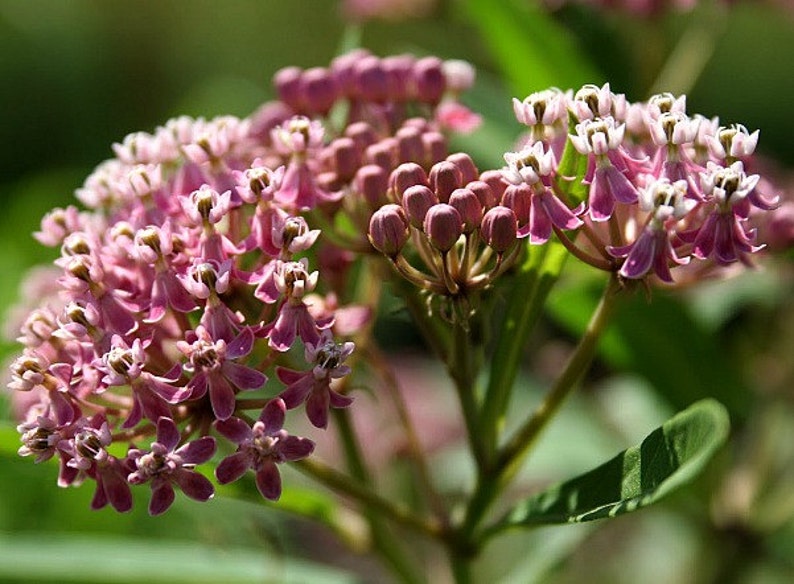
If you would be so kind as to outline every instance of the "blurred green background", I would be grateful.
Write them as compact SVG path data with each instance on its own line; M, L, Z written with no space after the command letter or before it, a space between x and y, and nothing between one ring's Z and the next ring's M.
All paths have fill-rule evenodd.
M785 492L794 490L791 368L780 364L791 356L791 273L784 257L760 277L740 280L733 286L676 299L660 297L661 318L638 322L643 304L627 309L597 368L602 389L579 396L557 430L562 442L547 438L535 467L550 475L590 467L645 433L669 413L703 395L717 394L733 411L737 437L718 469L669 506L618 521L594 534L592 527L541 531L508 540L504 554L534 548L526 566L517 564L512 575L501 566L502 582L578 582L585 573L592 582L794 582L794 502ZM325 66L351 36L337 2L322 0L137 1L75 0L0 0L0 251L0 306L6 309L19 299L19 283L27 267L55 257L30 236L48 209L73 203L73 193L97 164L112 155L110 145L134 130L150 131L173 116L247 115L272 95L269 78L282 66ZM744 2L701 6L692 13L663 14L651 19L568 4L551 13L527 0L439 2L427 17L399 22L365 22L357 32L361 45L380 55L405 51L471 60L480 72L477 87L464 99L487 118L483 129L459 143L474 153L481 167L496 166L521 129L513 122L509 98L547 87L607 81L631 100L645 99L661 78L674 93L687 92L690 111L761 129L761 152L770 157L783 181L793 165L791 98L794 93L794 14L773 3ZM131 516L88 512L91 489L56 489L54 467L16 458L17 436L8 422L0 430L0 581L7 582L381 582L382 574L365 560L340 560L333 542L328 551L310 554L295 544L304 528L261 506L224 500L201 506L180 500L164 519L148 519L142 499ZM590 296L588 286L569 286L552 309L549 329L566 334L581 325ZM669 350L683 330L710 346L690 354ZM648 328L659 333L653 354L625 352ZM604 438L598 447L566 455L560 468L560 443L593 442L593 433ZM719 504L725 496L736 513L720 524L709 511ZM773 497L762 510L770 516L759 522L754 503L761 495ZM611 419L614 399L622 399L627 416ZM334 569L325 572L316 562L334 557ZM0 348L5 358L17 349L6 341ZM613 372L629 370L640 375L613 377ZM333 540L310 532L314 542ZM669 366L685 373L671 376Z

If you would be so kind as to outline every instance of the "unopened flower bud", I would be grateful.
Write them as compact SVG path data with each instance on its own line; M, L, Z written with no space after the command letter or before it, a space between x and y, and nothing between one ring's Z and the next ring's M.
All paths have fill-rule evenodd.
M504 192L509 184L504 178L503 173L499 170L486 170L480 176L480 180L488 184L491 189L496 202L501 201Z
M442 67L447 86L451 92L458 93L468 90L474 85L476 74L476 69L468 62L463 60L451 59L443 62Z
M373 247L388 257L393 258L399 254L409 237L409 223L402 208L395 204L387 204L374 213L370 220L368 236Z
M379 208L387 202L388 174L383 168L377 165L370 164L361 167L356 173L354 180L354 185L357 192L361 194L366 201L369 207L374 210Z
M429 178L429 183L438 198L442 202L447 202L451 193L457 188L461 188L464 184L462 174L458 167L453 162L443 161L433 165L430 171Z
M443 63L438 57L426 57L416 61L413 68L413 75L416 91L416 97L419 101L436 105L441 99L446 88L446 81L443 71Z
M416 185L426 186L429 184L426 172L422 167L413 162L407 162L399 165L390 175L389 180L389 190L395 201L401 201L404 193L409 187Z
M405 210L410 224L418 229L423 227L425 217L429 209L440 202L428 186L420 185L415 185L406 189L402 196L402 205Z
M273 84L280 100L298 112L303 108L302 75L302 70L298 67L286 67L276 72L273 78Z
M354 67L356 88L357 96L364 100L379 103L386 101L388 97L388 77L386 72L383 67L380 59L374 56L369 56L358 61Z
M531 205L532 191L532 187L524 183L517 185L510 185L503 194L501 204L514 212L518 222L519 227L524 227L529 221Z
M366 148L365 159L367 163L375 164L381 167L388 172L392 171L396 165L396 158L397 144L395 138L386 138Z
M481 224L481 235L486 244L499 254L504 253L510 249L516 243L518 226L515 213L509 208L502 206L495 206L484 214Z
M424 148L424 158L430 166L431 165L444 160L447 155L448 151L447 139L441 132L433 131L422 133L422 140Z
M316 67L304 71L300 79L300 90L306 107L311 111L325 115L330 111L339 95L339 88L334 78L326 68Z
M353 139L348 137L341 137L334 140L330 146L334 170L339 180L344 183L349 182L353 177L357 169L361 166L360 153Z
M387 75L389 90L389 98L393 101L400 102L404 101L409 97L409 93L415 59L412 55L394 55L386 57L381 60L382 66Z
M395 135L398 146L398 160L402 163L414 160L422 160L424 152L424 147L421 136L421 131L413 127L401 127Z
M476 195L483 210L487 210L493 207L497 204L497 200L490 185L486 182L482 180L476 180L468 183L465 188L470 189Z
M463 228L463 232L467 234L472 232L480 226L483 212L483 208L476 194L470 188L461 188L452 192L449 199L449 205L457 210L462 220Z
M353 139L358 149L363 151L378 140L377 135L370 124L362 121L363 122L355 122L347 126L344 132L344 135Z
M463 184L479 179L479 172L475 164L469 155L463 152L457 152L447 156L446 160L456 165L461 173Z
M442 252L449 251L455 244L462 233L462 222L461 217L457 210L449 204L443 203L439 203L431 207L425 216L423 227L425 233L434 247Z

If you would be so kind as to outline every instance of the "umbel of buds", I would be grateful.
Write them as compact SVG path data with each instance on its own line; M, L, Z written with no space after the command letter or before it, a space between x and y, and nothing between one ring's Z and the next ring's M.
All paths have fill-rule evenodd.
M276 500L283 491L278 466L311 456L315 442L289 433L290 411L302 410L311 425L321 430L329 425L329 409L351 406L348 381L356 351L350 338L365 329L375 306L357 306L346 282L352 263L362 256L383 255L399 277L434 295L461 299L489 287L532 246L557 238L579 259L628 279L673 281L671 267L690 278L726 264L744 262L764 246L755 242L756 215L773 207L777 200L760 193L763 183L750 169L758 133L686 113L684 98L664 94L632 105L608 87L585 86L576 92L546 91L513 102L518 120L529 128L522 149L505 154L505 168L480 171L468 153L448 153L447 134L472 129L480 119L457 100L473 81L473 70L465 64L405 55L383 58L355 50L322 68L281 70L273 77L278 100L265 104L248 118L172 119L152 133L138 132L113 145L115 157L100 164L75 194L85 208L55 209L44 217L36 239L60 250L55 277L42 289L21 328L22 352L11 365L13 399L20 418L21 455L60 461L59 486L94 483L93 508L131 509L131 489L148 484L152 492L150 514L167 511L179 490L199 502L213 497L213 483L195 467L213 465L215 481L225 485L251 472L262 497ZM345 117L342 126L325 123L338 112Z

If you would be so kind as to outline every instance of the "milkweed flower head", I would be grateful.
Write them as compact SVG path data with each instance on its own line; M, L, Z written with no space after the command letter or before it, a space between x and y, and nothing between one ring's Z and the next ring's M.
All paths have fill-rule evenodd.
M699 263L713 267L748 259L764 246L755 242L755 216L777 205L751 170L758 133L687 115L684 98L665 94L634 105L607 85L571 91L552 89L513 102L517 120L528 128L529 140L504 156L504 168L481 170L467 152L448 152L448 133L472 130L478 117L458 100L476 79L471 65L430 56L398 55L382 58L360 49L339 57L326 67L282 69L272 78L278 98L247 117L175 118L150 133L134 132L113 146L114 158L100 164L75 194L84 208L72 206L47 213L35 238L60 252L56 278L39 279L39 302L20 323L21 354L12 362L10 388L16 396L22 456L59 461L58 485L95 484L94 508L131 509L133 488L150 485L152 515L167 511L179 490L199 502L212 498L213 485L197 467L212 464L215 451L235 451L215 465L215 480L228 484L252 470L261 495L276 500L283 491L278 466L310 456L315 442L287 431L293 410L303 410L312 427L327 428L330 410L353 405L348 382L357 361L353 338L368 326L376 307L352 302L349 281L359 257L379 258L432 300L466 300L442 316L465 319L477 296L509 271L531 245L542 245L557 236L579 258L625 279L674 281L671 268Z

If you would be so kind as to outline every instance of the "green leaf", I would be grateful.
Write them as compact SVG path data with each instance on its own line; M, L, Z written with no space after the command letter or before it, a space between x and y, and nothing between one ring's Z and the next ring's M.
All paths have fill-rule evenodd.
M211 546L198 543L105 536L34 534L0 534L0 579L34 583L63 582L136 584L145 581L149 583L192 584L223 582L231 584L250 584L273 582L299 584L354 584L358 579L341 571L251 548L230 548L226 546Z
M616 516L633 511L656 502L698 475L728 438L729 422L727 411L718 401L707 399L696 403L669 420L649 435L639 444L624 451L606 463L580 476L550 488L522 502L487 531L493 534L508 528L567 523L575 523Z
M553 17L541 5L525 0L507 0L496 2L489 0L466 0L465 8L471 23L480 30L481 36L512 85L513 89L521 95L553 86L572 88L590 82L595 84L602 77L589 61L571 33L555 21Z
M574 146L571 140L567 138L554 181L557 189L565 194L567 203L572 206L578 205L588 197L589 191L589 186L583 183L588 167L588 156L581 154ZM569 128L569 133L575 133L574 127L575 119L570 115Z

